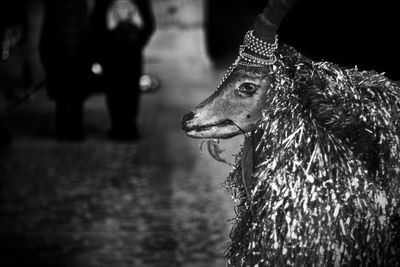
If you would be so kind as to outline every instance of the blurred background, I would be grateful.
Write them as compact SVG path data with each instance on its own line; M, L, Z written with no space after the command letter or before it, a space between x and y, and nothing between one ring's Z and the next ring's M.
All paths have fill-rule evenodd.
M141 139L118 142L106 137L110 124L104 92L91 88L84 101L84 139L69 141L57 139L56 112L54 102L48 98L46 91L47 79L39 51L44 22L45 2L40 0L3 0L0 6L0 25L2 45L2 56L0 64L0 266L70 266L75 267L110 266L142 266L146 267L171 266L215 267L225 266L223 255L227 244L234 214L233 202L223 183L231 167L217 162L205 153L203 158L199 152L200 140L189 139L179 127L182 116L214 91L225 70L235 58L244 34L252 24L256 16L266 4L265 0L250 1L230 0L150 0L155 20L155 30L143 52L142 96L139 107L138 123ZM280 31L280 40L289 43L315 60L326 59L342 64L387 72L392 79L398 80L398 46L395 39L393 8L389 5L371 5L367 2L350 6L341 0L324 6L305 0L284 22ZM226 151L222 156L232 163L242 141L242 136L221 142ZM88 14L95 0L87 0ZM100 44L92 43L89 51ZM101 72L97 65L93 74Z
M234 213L232 200L223 183L231 167L217 162L205 153L203 159L199 150L200 140L189 139L180 128L181 119L184 114L213 92L225 69L215 67L206 50L205 16L207 3L201 0L152 0L151 4L156 22L156 29L144 51L144 72L156 80L158 88L142 95L138 120L141 138L134 142L116 142L105 137L110 124L104 94L95 92L86 98L84 112L85 141L79 142L60 142L56 137L55 106L46 93L46 75L40 59L39 49L45 10L43 0L20 1L8 0L1 3L3 45L6 38L17 38L9 56L1 61L0 105L1 111L0 187L0 266L75 266L79 267L98 266L225 266L224 254ZM241 142L240 138L226 142L224 157L231 161ZM8 37L3 33L8 30L12 36Z

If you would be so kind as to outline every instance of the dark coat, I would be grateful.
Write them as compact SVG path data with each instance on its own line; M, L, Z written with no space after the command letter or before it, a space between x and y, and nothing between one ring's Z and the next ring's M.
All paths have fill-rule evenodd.
M85 69L84 63L85 59L84 47L85 41L85 34L87 31L87 8L85 0L45 0L45 15L40 46L40 57L46 73L47 85L48 93L51 98L58 99L74 99L84 97L85 93L84 87Z
M132 82L137 83L139 78L142 73L142 53L144 48L153 32L155 27L155 23L152 11L148 0L132 0L137 6L143 21L143 27L139 29L131 25L126 25L119 27L117 31L108 31L106 24L106 11L113 0L97 0L94 9L91 22L91 31L88 51L93 57L92 61L98 62L103 66L104 76L126 83Z

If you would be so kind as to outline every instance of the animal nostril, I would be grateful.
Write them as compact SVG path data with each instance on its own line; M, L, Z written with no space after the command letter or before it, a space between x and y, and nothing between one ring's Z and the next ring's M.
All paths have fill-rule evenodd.
M184 129L188 128L187 127L186 123L191 120L195 117L195 115L192 111L188 113L183 116L182 123L182 128Z
M184 115L183 120L184 121L188 121L193 119L195 115L192 111Z

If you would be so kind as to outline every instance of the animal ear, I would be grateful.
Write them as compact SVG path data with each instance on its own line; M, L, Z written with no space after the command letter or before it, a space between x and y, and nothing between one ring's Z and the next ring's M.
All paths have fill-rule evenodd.
M343 131L346 112L342 110L341 100L345 98L335 86L349 86L345 84L338 84L334 81L338 81L340 77L346 75L340 71L339 66L331 65L328 69L323 65L321 66L309 64L302 64L297 70L294 78L295 92L304 111L311 112L312 118L315 122L315 125L323 126L325 130L330 132Z
M318 91L324 90L323 83L316 73L312 71L314 71L312 65L303 62L303 63L298 65L298 66L293 74L293 78L294 82L293 81L295 92L298 97L299 101L303 106L304 109L312 108L315 98L319 97Z

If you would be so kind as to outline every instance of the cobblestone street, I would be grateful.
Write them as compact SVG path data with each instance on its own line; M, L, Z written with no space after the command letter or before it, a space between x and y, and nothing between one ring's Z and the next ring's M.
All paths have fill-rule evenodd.
M15 134L14 142L0 154L0 265L6 267L18 266L119 267L175 267L216 267L225 266L224 254L234 213L230 194L224 190L223 183L231 167L216 162L205 154L203 159L199 152L200 140L189 139L180 128L180 122L184 113L197 104L214 90L221 73L213 69L205 56L203 32L200 28L178 29L158 29L146 53L146 73L159 77L161 84L159 91L142 95L140 118L141 140L136 143L115 143L105 138L108 128L108 120L103 95L92 96L86 103L85 120L87 137L84 143L58 143L54 137L54 116L53 103L48 101L42 91L10 114L9 119ZM225 157L232 161L241 139L222 142L228 151Z

